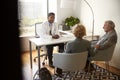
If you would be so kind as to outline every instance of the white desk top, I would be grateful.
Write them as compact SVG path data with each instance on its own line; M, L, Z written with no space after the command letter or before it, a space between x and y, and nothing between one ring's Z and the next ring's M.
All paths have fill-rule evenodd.
M58 39L54 39L42 38L33 38L29 39L29 40L38 46L42 46L47 45L54 44L67 42L75 39L75 37L68 35L64 35L62 36Z
M64 31L60 30L58 31L62 33L63 34L68 34L63 36L74 36L71 30ZM88 39L86 40L92 41L92 35L86 35L88 36L84 36L83 39ZM93 38L93 40L98 40L99 39L99 35L94 35Z
M68 31L59 31L63 33L61 37L59 39L55 39L43 38L30 38L29 40L38 46L41 46L54 44L67 42L75 39L74 35L70 32ZM84 36L83 38L87 40L92 41L92 37L90 36ZM94 36L95 39L93 40L96 40L96 36ZM64 33L65 33L65 34L64 35ZM98 37L98 36L97 35L97 37Z

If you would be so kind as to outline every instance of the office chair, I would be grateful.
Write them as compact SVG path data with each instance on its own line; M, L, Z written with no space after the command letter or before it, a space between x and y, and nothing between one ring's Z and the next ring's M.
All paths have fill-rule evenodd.
M88 53L88 51L84 51L84 52L70 54L64 53L54 53L53 56L53 65L58 68L62 69L63 71L72 72L78 72L79 70L83 70L85 67L87 59ZM63 78L65 79L67 76L67 75ZM55 70L54 73L55 75Z
M40 56L40 57L44 57L43 62L42 60L42 65L45 65L45 61L47 60L47 51L45 46L42 46L41 48L41 52L43 52ZM34 62L36 62L36 58L38 58L38 56L37 56L35 57L34 58Z
M109 71L109 62L112 58L115 48L116 44L115 44L110 47L106 49L102 50L98 50L95 56L91 57L90 58L90 62L93 61L104 61L106 66L106 70ZM89 62L89 66L88 73L90 68L90 64Z

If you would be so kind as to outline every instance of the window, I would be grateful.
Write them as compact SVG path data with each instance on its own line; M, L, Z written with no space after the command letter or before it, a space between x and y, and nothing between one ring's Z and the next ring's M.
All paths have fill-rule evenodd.
M40 23L47 19L47 16L48 12L54 12L56 15L56 17L55 21L57 21L57 0L19 0L18 3L18 14L19 18L18 16L19 22L19 26L20 26L19 28L20 36L28 36L35 35L35 23Z
M56 23L57 21L57 0L48 0L49 4L48 8L48 12L54 12L56 17L55 18Z
M47 0L19 0L18 3L18 14L19 18L18 16L19 22L19 24L20 28L19 26L20 34L21 35L29 35L27 34L31 35L35 35L35 31L34 33L35 29L35 23L42 22L47 19Z

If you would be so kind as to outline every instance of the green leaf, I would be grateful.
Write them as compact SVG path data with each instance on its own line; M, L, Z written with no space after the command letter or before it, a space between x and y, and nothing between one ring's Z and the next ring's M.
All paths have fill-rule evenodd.
M74 26L76 24L80 23L80 22L79 18L76 18L72 16L68 17L65 19L65 25L70 26Z

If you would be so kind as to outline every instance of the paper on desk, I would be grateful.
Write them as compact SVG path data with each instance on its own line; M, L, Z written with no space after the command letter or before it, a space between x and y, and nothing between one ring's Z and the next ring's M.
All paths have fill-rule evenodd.
M67 35L60 35L63 37L73 37L75 36L71 35L65 34Z

